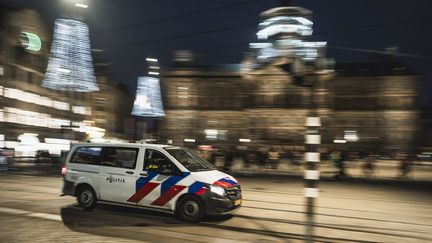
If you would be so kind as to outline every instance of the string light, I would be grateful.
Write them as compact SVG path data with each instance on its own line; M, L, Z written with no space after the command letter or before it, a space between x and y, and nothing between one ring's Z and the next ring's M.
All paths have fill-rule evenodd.
M76 20L66 19L57 19L55 22L53 42L51 49L51 56L49 60L47 70L42 85L43 87L56 90L85 92L93 92L99 90L96 83L93 66L91 52L88 26L84 23Z
M161 96L159 79L158 78L143 76L145 77L139 77L137 87L136 98L134 104L133 109L131 114L136 116L149 117L164 117L165 115L162 102Z

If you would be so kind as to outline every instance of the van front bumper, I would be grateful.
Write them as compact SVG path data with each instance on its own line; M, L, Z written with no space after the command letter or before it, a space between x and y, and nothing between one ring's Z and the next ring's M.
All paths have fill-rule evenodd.
M241 196L235 197L219 197L214 195L213 193L208 192L202 195L202 196L205 206L205 213L208 215L212 215L229 214L234 212L238 210L241 206L241 202L242 198Z

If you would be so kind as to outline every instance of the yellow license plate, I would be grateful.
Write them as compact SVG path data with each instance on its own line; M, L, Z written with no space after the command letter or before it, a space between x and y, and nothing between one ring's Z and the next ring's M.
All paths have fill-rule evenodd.
M235 206L240 205L242 201L242 199L237 199L239 200L235 200L234 203Z

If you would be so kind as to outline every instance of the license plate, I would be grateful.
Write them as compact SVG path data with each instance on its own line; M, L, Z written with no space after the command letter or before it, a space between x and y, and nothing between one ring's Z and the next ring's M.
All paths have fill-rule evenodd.
M243 199L239 199L234 201L234 205L237 206L241 204L242 200Z

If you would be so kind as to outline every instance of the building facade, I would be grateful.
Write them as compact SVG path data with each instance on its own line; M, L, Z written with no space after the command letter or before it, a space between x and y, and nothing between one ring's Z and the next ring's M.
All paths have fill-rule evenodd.
M251 72L246 75L240 65L209 67L194 65L182 65L177 61L177 65L165 72L162 81L162 86L165 109L167 116L160 123L161 139L188 146L195 147L202 145L240 145L254 147L286 145L303 149L306 116L310 110L311 92L309 88L295 85L292 77L275 64L269 64L257 71ZM330 149L342 146L346 148L361 150L411 149L415 143L419 126L418 91L418 77L409 72L401 64L396 64L389 59L376 62L357 64L339 64L335 66L335 71L332 75L324 74L318 79L313 96L316 104L316 110L322 121L322 147ZM336 143L342 140L343 146Z
M45 73L50 53L51 43L50 33L41 17L36 11L29 9L12 9L2 5L0 29L0 147L13 148L18 151L22 148L31 152L20 154L24 156L32 156L37 149L50 150L53 154L69 148L71 141L85 141L95 138L102 138L107 130L111 134L121 133L123 128L119 116L125 112L119 112L117 105L123 97L123 93L114 88L103 75L99 75L98 82L102 86L102 91L98 93L59 91L45 88L41 86Z
M193 54L184 51L176 54L173 69L165 71L162 81L163 94L167 117L161 122L161 138L190 146L230 144L228 145L245 145L254 147L287 145L304 150L305 122L307 115L315 112L321 119L321 143L324 149L339 148L343 142L343 147L358 150L384 150L390 147L395 149L410 150L414 148L418 135L419 120L418 97L418 78L389 55L383 59L357 64L337 64L335 68L325 55L326 42L311 42L306 40L313 32L312 12L304 8L287 6L270 9L261 14L256 43L250 43L248 52L240 65L209 67L200 66L194 61Z
M370 149L389 150L411 150L419 146L418 139L420 128L420 113L418 97L419 90L419 77L410 72L403 64L397 62L392 58L386 58L365 63L349 63L336 65L337 76L332 80L330 85L334 91L334 117L330 125L331 133L335 135L335 139L343 139L353 133L358 137L358 141L349 144L353 147L360 144Z

